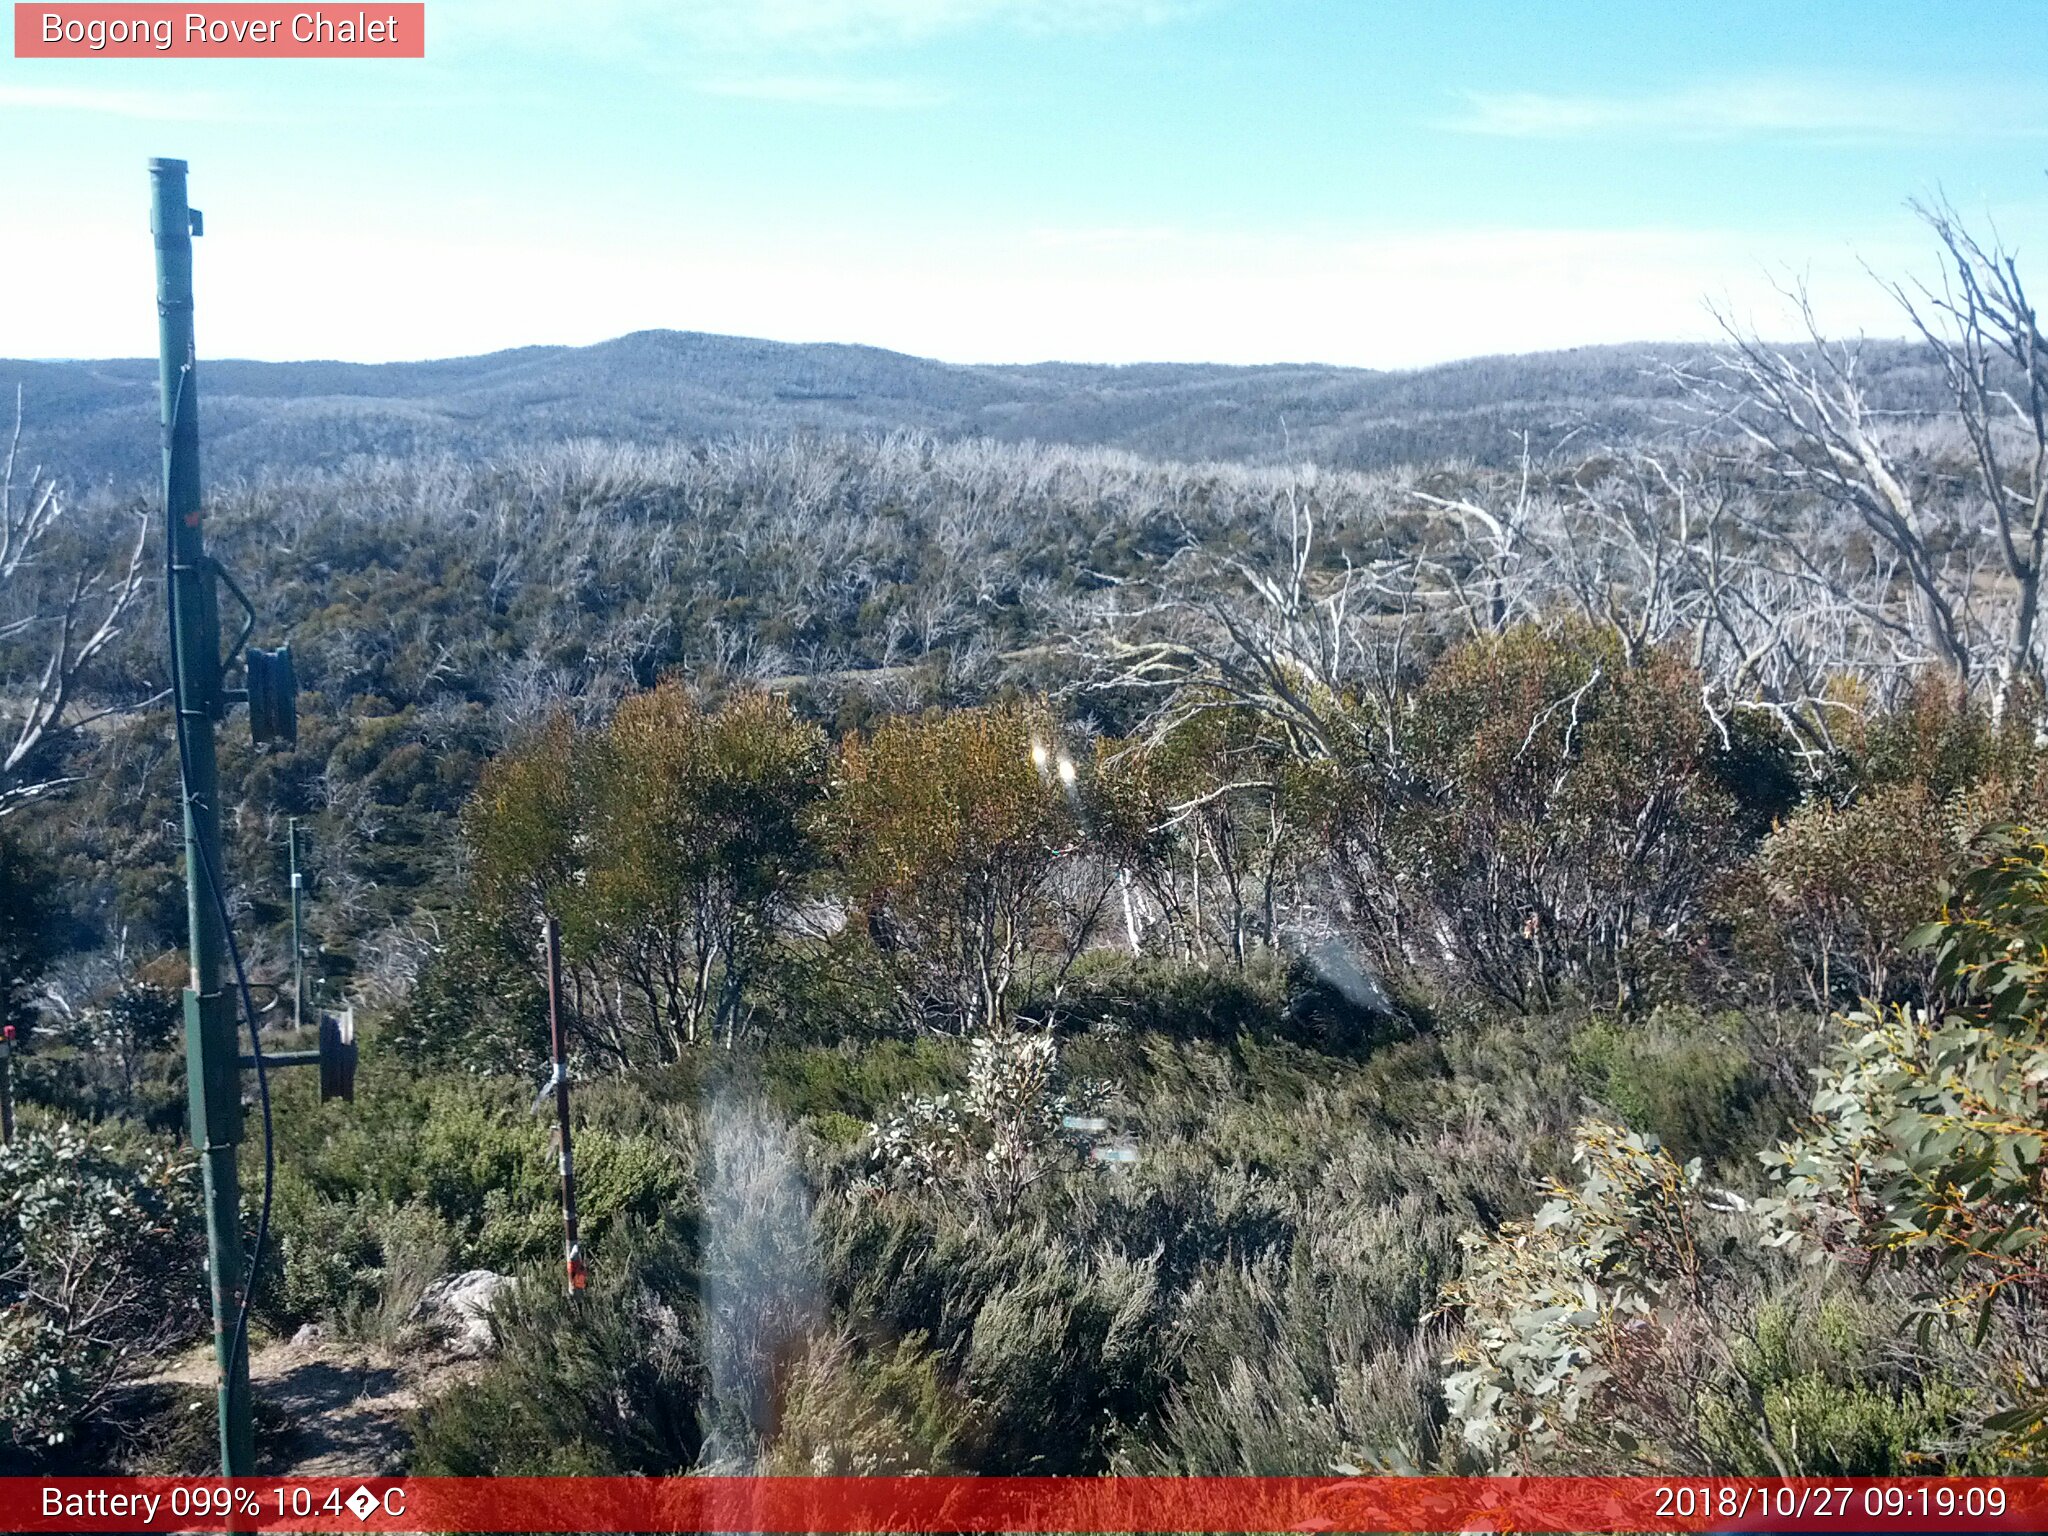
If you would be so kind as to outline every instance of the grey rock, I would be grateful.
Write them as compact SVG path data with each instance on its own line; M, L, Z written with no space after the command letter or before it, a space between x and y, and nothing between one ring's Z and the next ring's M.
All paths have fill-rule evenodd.
M443 1276L427 1285L413 1313L415 1319L435 1324L445 1333L451 1352L460 1355L477 1355L489 1351L495 1343L490 1318L491 1309L498 1297L518 1283L511 1277L482 1268Z

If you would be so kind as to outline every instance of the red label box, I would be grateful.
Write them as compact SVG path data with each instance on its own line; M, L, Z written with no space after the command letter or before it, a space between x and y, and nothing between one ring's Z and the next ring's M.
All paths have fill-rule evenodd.
M425 46L425 4L372 2L353 6L258 3L197 4L23 3L14 5L14 51L16 58L424 58Z
M2042 1479L1594 1477L1560 1478L1321 1477L801 1477L292 1479L42 1478L0 1476L0 1529L60 1536L94 1532L495 1533L779 1533L783 1536L944 1531L977 1536L1095 1533L1276 1533L1280 1536L1342 1536L1346 1533L1844 1533L1941 1533L1946 1536L2048 1531L2048 1482Z

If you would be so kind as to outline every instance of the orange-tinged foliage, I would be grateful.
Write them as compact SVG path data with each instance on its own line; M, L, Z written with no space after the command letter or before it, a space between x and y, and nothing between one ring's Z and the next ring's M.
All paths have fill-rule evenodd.
M1054 873L1073 857L1080 826L1080 765L1072 762L1043 706L1012 704L891 719L868 735L843 742L833 787L820 815L821 834L836 858L849 899L867 924L907 1011L969 1030L1006 1022L1021 970L1033 964L1033 939L1058 921Z
M581 733L558 720L526 751L492 766L467 817L478 916L511 934L549 913L561 922L568 975L583 1026L603 1049L624 1059L653 1048L670 1055L709 1028L731 1035L741 1023L749 980L810 857L801 817L822 788L826 757L823 733L796 718L783 699L743 693L707 711L681 685L669 683L626 701L606 727Z

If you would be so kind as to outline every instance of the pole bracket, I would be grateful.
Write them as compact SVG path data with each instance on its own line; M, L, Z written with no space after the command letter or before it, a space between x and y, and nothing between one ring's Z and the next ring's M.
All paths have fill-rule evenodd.
M236 1071L236 1023L228 996L224 992L198 993L189 988L183 990L190 1124L195 1148L201 1151L234 1146L241 1140L242 1106Z
M337 1015L323 1015L320 1021L320 1043L317 1049L264 1053L262 1059L264 1069L315 1066L319 1067L321 1102L337 1098L352 1103L359 1050L355 1039L353 1007ZM254 1055L242 1054L237 1063L242 1070L253 1070L257 1065Z

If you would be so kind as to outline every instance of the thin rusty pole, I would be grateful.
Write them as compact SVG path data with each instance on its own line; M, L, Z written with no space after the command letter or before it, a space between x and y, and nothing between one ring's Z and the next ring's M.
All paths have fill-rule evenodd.
M546 957L548 1005L561 1186L564 1227L566 1280L571 1296L586 1288L587 1275L580 1253L577 1216L565 1033L562 1019L559 927L557 921L550 915L543 922Z

